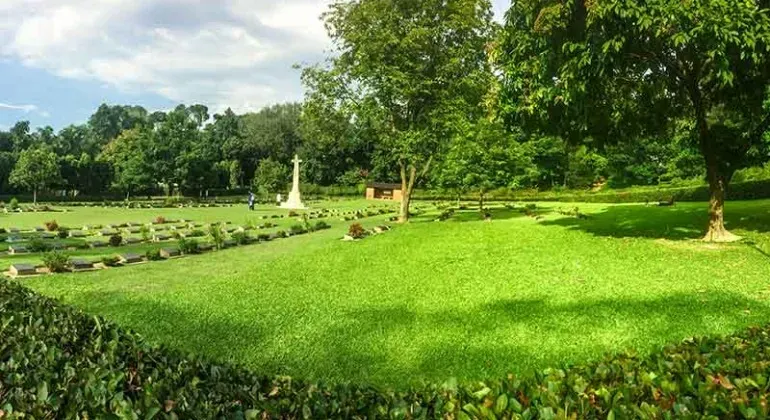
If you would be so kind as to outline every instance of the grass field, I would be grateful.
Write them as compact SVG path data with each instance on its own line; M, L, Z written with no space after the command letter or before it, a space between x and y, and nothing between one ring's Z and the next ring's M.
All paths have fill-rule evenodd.
M349 223L334 221L332 229L283 240L168 261L88 273L37 277L22 281L37 290L132 328L156 342L244 365L260 373L400 387L423 380L442 381L451 378L469 380L587 360L606 352L634 348L645 353L664 343L694 335L724 333L770 320L770 200L727 204L728 228L750 239L740 244L714 245L697 242L706 223L705 203L690 203L664 208L629 205L580 205L588 220L562 216L550 210L575 204L543 204L541 221L500 206L491 222L481 221L474 210L459 212L447 222L433 222L434 214L426 214L393 231L357 242L338 241ZM82 210L55 216L63 224L127 221L149 219L159 214L196 219L240 222L248 216L244 208L180 210ZM50 215L28 214L0 217L0 226L35 226ZM361 201L326 204L359 208L367 204ZM367 227L382 222L382 218L365 219Z

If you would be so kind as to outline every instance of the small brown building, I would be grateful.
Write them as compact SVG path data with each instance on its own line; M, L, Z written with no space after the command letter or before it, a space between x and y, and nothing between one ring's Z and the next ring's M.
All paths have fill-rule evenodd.
M366 199L371 200L376 199L401 201L403 196L402 191L401 184L391 183L368 183L366 190Z

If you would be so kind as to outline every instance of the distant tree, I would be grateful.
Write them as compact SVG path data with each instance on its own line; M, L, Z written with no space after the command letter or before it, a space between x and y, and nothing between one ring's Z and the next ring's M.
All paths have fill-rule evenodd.
M37 193L39 189L44 189L58 182L60 178L59 168L57 164L57 155L47 146L39 146L41 147L26 149L21 152L12 172L9 179L10 183L18 187L25 188L33 191L33 203L37 204Z
M341 0L333 3L323 17L329 34L337 49L338 55L330 61L328 68L307 68L302 76L309 89L309 96L328 95L340 102L339 106L351 105L357 118L370 122L375 130L379 149L396 161L403 192L399 220L408 221L412 193L416 185L429 171L437 155L447 146L448 140L454 135L459 122L469 118L472 122L488 86L489 71L486 51L493 34L491 5L488 0Z
M288 170L286 166L270 158L261 160L258 165L252 185L257 190L261 192L262 194L275 193L283 190L287 183L288 175Z
M196 104L189 107L189 111L191 116L199 128L201 128L205 122L209 119L208 107L200 104Z
M99 157L99 161L110 163L113 170L113 185L126 193L126 199L129 199L133 190L150 186L155 181L154 166L150 159L149 153L153 143L151 131L141 128L137 128L124 131L115 139L108 143Z

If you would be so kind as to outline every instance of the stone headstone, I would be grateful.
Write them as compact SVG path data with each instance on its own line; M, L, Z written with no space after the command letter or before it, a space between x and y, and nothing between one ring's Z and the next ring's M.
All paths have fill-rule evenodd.
M73 230L69 231L69 237L74 238L82 238L86 236L85 232L76 230Z
M57 236L55 234L47 232L43 232L38 236L42 239L53 239Z
M36 232L44 232L45 230L45 228L41 227L35 227L34 230Z
M31 264L19 263L15 263L10 266L9 271L12 275L16 276L33 275L38 273L35 266Z
M11 227L13 228L9 228L8 231L10 233L18 233L21 231L17 228Z
M93 248L100 248L108 246L108 243L103 241L91 241L89 245Z
M228 239L223 242L223 246L227 248L236 246L238 245L236 241L231 239Z
M28 253L28 252L27 248L21 245L10 245L8 249L9 254L13 254L15 255L19 254Z
M207 243L202 243L204 244L199 244L198 249L199 251L204 252L210 251L213 250L214 246L213 244Z
M164 234L156 234L153 236L153 240L157 242L162 241L166 241L172 238L168 235Z
M71 265L74 270L83 270L90 269L94 268L94 264L90 261L82 259L74 259L70 261Z
M143 262L143 256L136 254L131 253L128 253L120 255L120 262L124 264L132 264L136 263Z
M162 258L169 258L176 257L180 255L180 250L177 248L163 248L161 249L160 249L159 253Z
M118 233L117 232L115 229L108 228L100 230L100 235L103 236L110 236Z
M124 243L128 245L132 244L136 244L141 242L141 239L133 237L127 237L129 238L124 238Z
M127 228L127 230L129 233L136 234L141 232L141 228L136 226L132 226L132 227Z

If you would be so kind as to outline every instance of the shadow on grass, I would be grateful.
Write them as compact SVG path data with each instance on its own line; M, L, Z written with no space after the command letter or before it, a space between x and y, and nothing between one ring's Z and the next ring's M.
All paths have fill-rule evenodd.
M593 234L599 236L606 236L619 238L628 237L636 237L677 240L702 238L705 232L708 220L706 203L687 203L671 207L663 207L635 205L619 205L607 207L604 211L590 214L588 219L581 219L566 217L540 222L545 226L560 226ZM725 214L725 224L728 229L762 233L770 232L770 212L763 203L745 203L741 206L727 207Z
M342 381L399 387L427 380L440 382L453 377L468 380L497 377L509 372L522 373L564 363L587 361L609 351L618 351L633 347L645 352L667 342L677 341L689 336L731 331L748 325L763 323L770 317L770 305L735 293L711 290L700 293L674 294L647 299L617 297L560 303L552 303L545 299L498 300L469 309L413 310L406 304L339 310L331 322L314 324L312 336L295 335L294 329L305 322L289 308L267 308L245 313L223 307L209 314L189 302L175 304L119 293L81 295L78 300L89 312L101 314L137 330L154 342L205 355L215 360L247 366L263 375L287 374L300 379Z

